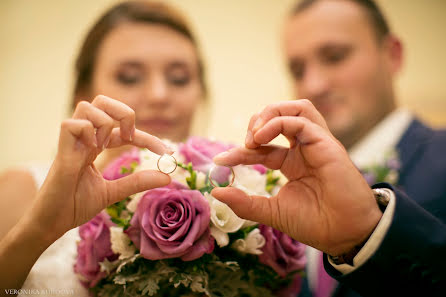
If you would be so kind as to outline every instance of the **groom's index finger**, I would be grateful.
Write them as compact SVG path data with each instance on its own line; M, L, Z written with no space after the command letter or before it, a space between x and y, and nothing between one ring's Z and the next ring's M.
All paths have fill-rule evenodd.
M216 156L213 160L215 164L223 166L234 166L242 164L247 165L261 164L271 169L279 169L281 166L286 156L288 149L283 147L272 145L268 145L266 146L262 146L255 149L249 149L241 147L234 148L226 152L220 154Z
M253 128L253 134L254 134L269 122L273 119L277 117L303 117L318 125L327 130L328 128L325 121L322 116L317 110L313 104L307 99L299 99L297 100L287 101L276 103L271 104L265 107L258 115L258 119L255 124Z

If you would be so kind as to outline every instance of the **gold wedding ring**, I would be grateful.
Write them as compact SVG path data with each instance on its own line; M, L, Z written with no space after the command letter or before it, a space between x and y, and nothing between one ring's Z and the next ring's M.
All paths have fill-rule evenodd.
M220 186L215 184L212 179L211 176L214 169L218 167L215 165L213 165L209 171L209 181L212 185L214 187L220 187ZM230 169L231 170L232 178L230 182L226 187L229 187L233 185L235 178L235 173L232 167L228 166L223 166L221 167L226 167Z
M160 156L157 162L157 166L159 171L166 174L169 174L174 172L178 166L178 164L176 158L171 155L165 154ZM172 171L167 172L163 171L160 167L160 162L163 157L167 157L172 158L175 165L175 166Z

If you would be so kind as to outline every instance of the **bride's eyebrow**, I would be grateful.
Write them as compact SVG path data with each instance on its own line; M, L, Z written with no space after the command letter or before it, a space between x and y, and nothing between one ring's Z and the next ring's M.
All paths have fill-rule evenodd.
M166 65L166 69L169 70L180 70L191 71L195 71L195 69L194 65L185 61L179 60L175 60L170 62Z
M122 60L124 61L120 61L117 65L118 67L129 68L142 68L144 67L144 63L140 62L142 61L132 60Z

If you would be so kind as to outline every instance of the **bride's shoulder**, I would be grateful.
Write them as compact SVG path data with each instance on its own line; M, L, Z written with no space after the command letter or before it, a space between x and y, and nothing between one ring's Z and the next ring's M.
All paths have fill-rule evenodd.
M5 186L9 185L14 186L20 185L26 187L39 188L43 182L50 168L51 164L50 162L40 162L29 162L18 165L7 169L0 172L0 184Z
M0 173L0 183L1 187L0 190L10 187L19 186L32 187L36 187L34 177L31 171L26 168L21 166L9 168Z
M25 211L27 206L30 205L46 175L48 170L44 165L39 166L21 166L10 168L1 172L0 173L0 209L4 210L0 219L0 238L8 232L12 226L16 224Z

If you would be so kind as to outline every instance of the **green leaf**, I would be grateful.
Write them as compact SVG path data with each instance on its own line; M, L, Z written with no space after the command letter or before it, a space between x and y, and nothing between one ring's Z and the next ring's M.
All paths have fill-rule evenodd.
M265 190L271 194L272 190L277 186L279 181L280 181L280 177L276 176L275 175L275 171L270 169L268 169L266 175L266 183Z

